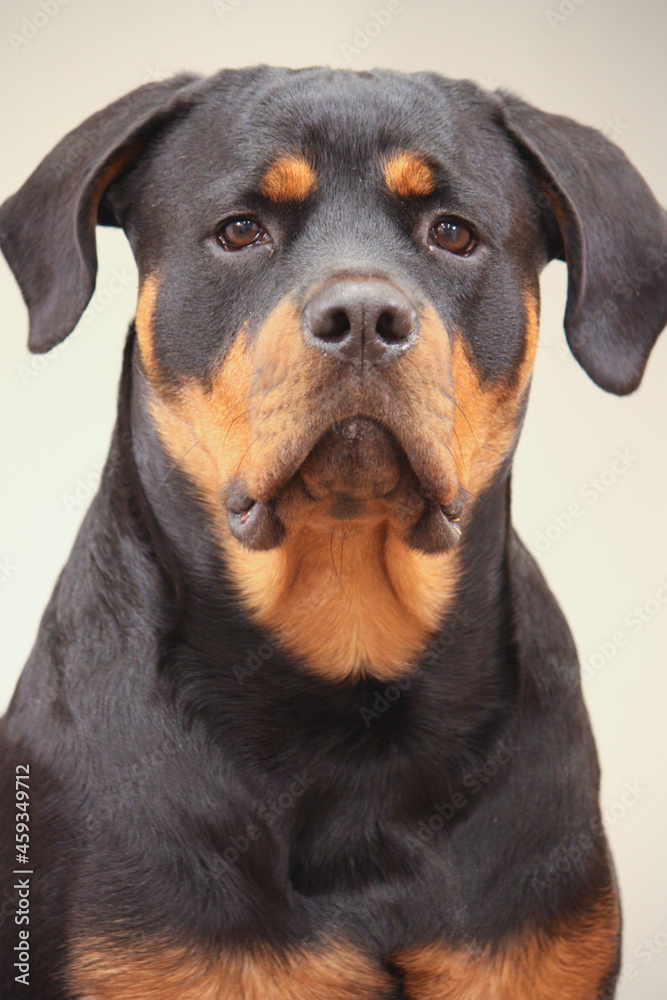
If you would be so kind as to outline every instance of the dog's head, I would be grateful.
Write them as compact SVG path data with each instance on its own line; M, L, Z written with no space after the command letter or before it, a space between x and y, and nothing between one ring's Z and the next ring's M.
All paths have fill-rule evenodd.
M638 386L651 346L667 318L667 228L665 214L620 150L593 130L532 108L516 98L432 75L258 69L222 72L211 79L184 77L141 88L94 116L63 140L1 211L1 242L30 308L32 350L47 351L73 329L95 287L95 223L124 227L138 262L141 286L136 322L139 362L150 412L165 448L196 485L227 548L273 549L305 528L328 535L342 525L348 533L380 524L404 546L421 553L446 553L464 532L470 502L508 470L525 404L537 342L539 271L554 256L568 260L569 282L565 327L573 353L593 379L611 392L626 393Z

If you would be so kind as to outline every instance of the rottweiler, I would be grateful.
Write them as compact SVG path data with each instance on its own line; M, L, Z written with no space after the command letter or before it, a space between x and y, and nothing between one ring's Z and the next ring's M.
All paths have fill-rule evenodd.
M510 474L537 351L540 271L553 257L567 261L569 278L564 326L572 353L597 385L618 395L634 391L667 314L667 216L624 154L595 130L538 110L512 94L434 75L257 67L202 77L188 74L138 88L67 134L0 211L1 244L30 311L30 350L46 352L71 332L95 289L95 225L122 227L138 262L139 296L124 355L116 426L100 487L53 593L2 728L2 996L70 1000L590 1000L612 997L619 966L620 910L614 872L600 816L598 760L582 696L575 648L562 613L510 520Z

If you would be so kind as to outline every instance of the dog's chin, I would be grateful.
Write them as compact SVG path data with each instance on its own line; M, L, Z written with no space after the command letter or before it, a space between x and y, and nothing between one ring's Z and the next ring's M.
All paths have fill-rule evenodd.
M342 530L355 534L374 524L389 521L412 549L426 553L441 553L455 546L461 537L460 521L463 505L462 500L454 500L445 506L428 497L403 448L391 431L375 420L364 417L354 417L334 424L317 441L297 470L270 501L258 500L241 491L230 494L227 500L230 533L247 548L260 551L274 548L281 544L287 532L297 532L308 527L329 531Z
M297 472L308 498L327 506L333 519L350 519L361 515L365 507L374 500L387 499L397 492L401 483L410 473L407 457L390 431L372 419L357 417L336 424L321 437Z

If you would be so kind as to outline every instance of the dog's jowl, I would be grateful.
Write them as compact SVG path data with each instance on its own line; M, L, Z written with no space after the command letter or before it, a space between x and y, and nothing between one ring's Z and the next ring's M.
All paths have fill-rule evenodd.
M48 1000L604 1000L613 996L620 949L620 905L599 812L597 758L582 697L573 640L540 572L510 526L510 466L524 415L538 339L540 270L554 257L567 261L569 279L565 326L572 353L598 386L620 395L635 389L667 313L667 225L664 212L619 149L589 128L537 110L511 95L432 75L256 68L147 84L95 115L63 140L0 210L0 242L29 306L31 350L48 351L72 331L95 289L95 225L122 226L136 256L141 292L127 340L114 436L102 481L42 621L36 643L1 728L3 912L26 909L21 877L29 887L30 924L5 923L0 948L2 996L25 996L20 965L27 964L32 995ZM26 876L16 875L15 820L30 815Z

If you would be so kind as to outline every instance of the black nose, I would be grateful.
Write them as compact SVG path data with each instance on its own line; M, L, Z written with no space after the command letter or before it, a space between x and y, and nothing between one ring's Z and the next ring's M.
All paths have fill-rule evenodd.
M381 280L340 280L316 293L306 304L303 311L303 320L306 336L335 359L352 364L379 366L389 364L409 346L417 327L417 313L405 294L389 282Z

